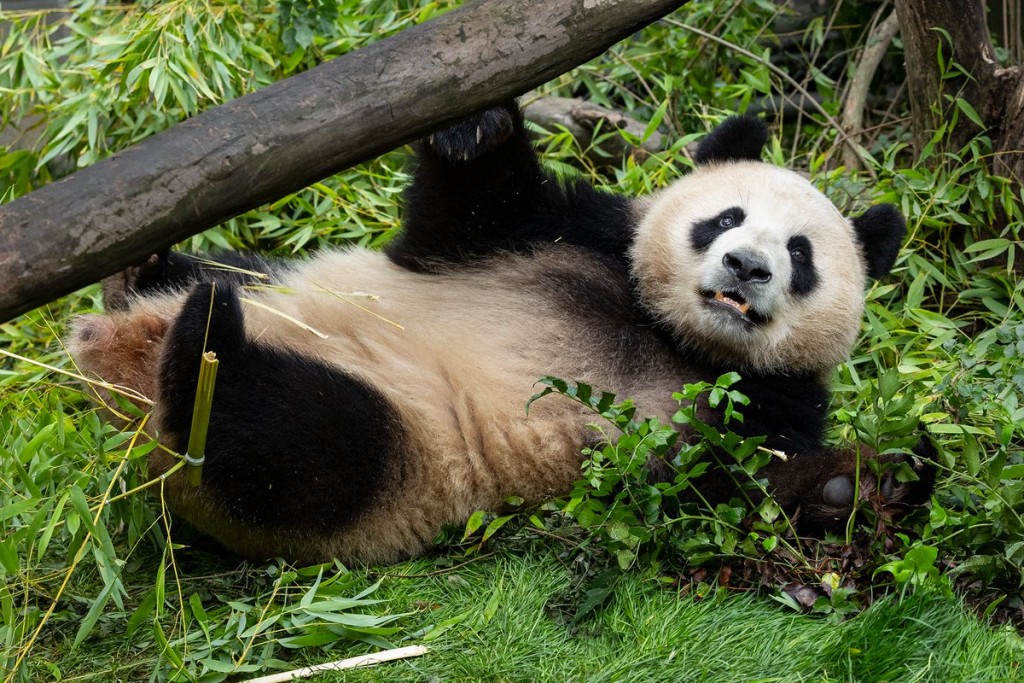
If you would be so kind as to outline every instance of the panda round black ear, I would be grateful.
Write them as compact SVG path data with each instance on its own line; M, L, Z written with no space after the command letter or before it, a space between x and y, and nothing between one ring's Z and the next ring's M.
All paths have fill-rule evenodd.
M700 165L717 162L760 160L761 152L768 139L768 128L762 120L751 116L734 116L725 120L717 126L699 143L695 156L696 163Z
M873 279L881 278L889 272L894 264L906 233L906 226L904 218L892 204L882 204L871 207L859 216L851 220L867 264L867 275Z

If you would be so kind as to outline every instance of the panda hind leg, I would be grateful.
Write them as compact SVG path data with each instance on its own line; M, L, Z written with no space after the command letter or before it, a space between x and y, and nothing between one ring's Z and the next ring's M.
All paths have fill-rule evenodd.
M879 455L865 446L829 449L825 453L793 456L788 462L776 461L760 471L758 475L767 477L770 493L788 514L796 513L797 530L808 535L820 535L825 532L840 532L844 527L855 506L866 503L881 515L890 519L927 502L934 488L936 471L933 461L936 453L931 441L924 436L913 449L913 456L887 454Z
M102 280L105 309L109 312L128 309L135 297L186 289L199 282L213 281L243 285L251 283L268 281L279 267L256 254L245 252L225 252L209 257L198 257L168 250L151 255L141 262Z
M217 357L220 366L215 385L215 399L220 403L222 394L226 393L234 383L232 376L244 371L254 360L245 351L244 319L237 293L232 285L207 282L195 286L189 294L177 317L173 322L165 338L158 374L157 414L162 440L175 450L183 454L188 437L203 354L209 351Z
M191 422L201 354L204 349L217 353L219 362L206 445L206 458L199 492L189 490L180 477L167 489L172 508L235 552L251 558L282 556L292 560L320 560L331 555L327 545L337 534L351 527L368 508L399 485L399 454L403 452L403 434L396 410L379 391L332 365L246 338L243 309L233 285L205 283L195 287L167 336L159 377L158 418L162 440L175 451L184 453Z
M77 369L86 379L86 391L104 411L108 418L118 424L125 424L131 420L119 404L118 397L124 397L141 411L145 411L156 394L156 370L159 364L164 339L172 320L175 308L173 302L143 300L130 309L120 310L104 315L91 314L76 316L70 326L66 347Z

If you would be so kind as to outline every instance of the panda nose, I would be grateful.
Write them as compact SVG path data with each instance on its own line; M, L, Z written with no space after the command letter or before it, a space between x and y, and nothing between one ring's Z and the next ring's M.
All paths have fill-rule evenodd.
M724 267L739 280L743 282L751 282L757 284L767 283L772 276L767 264L756 254L745 250L740 250L726 253L722 260Z

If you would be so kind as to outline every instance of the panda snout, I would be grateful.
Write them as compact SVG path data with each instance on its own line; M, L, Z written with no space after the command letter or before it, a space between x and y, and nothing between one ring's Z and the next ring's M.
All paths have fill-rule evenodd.
M756 284L763 284L769 282L772 277L771 270L765 260L755 253L747 250L734 250L724 255L722 262L727 271L733 275L740 282Z

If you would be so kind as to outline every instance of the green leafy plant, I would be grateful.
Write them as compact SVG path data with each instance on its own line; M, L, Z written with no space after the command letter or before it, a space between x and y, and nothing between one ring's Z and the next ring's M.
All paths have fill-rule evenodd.
M180 635L167 639L159 618L167 597L157 589L145 597L129 618L128 629L135 630L150 622L152 635L161 645L171 679L221 681L231 674L251 673L269 668L292 668L278 657L282 650L326 646L344 640L365 642L381 648L392 647L387 638L401 631L390 624L407 614L373 614L382 601L370 597L379 588L379 582L367 587L363 578L340 566L315 566L296 570L277 564L266 568L271 591L256 598L238 598L205 606L200 594L192 592L181 605Z
M647 562L659 560L672 564L701 565L723 557L739 555L752 556L774 549L785 526L774 503L765 500L758 509L762 517L752 530L743 529L741 522L753 506L742 494L744 487L760 487L755 474L773 455L759 447L764 438L744 438L730 431L722 432L699 419L697 410L702 401L723 412L725 423L743 419L737 407L748 403L747 398L731 387L740 377L732 372L711 383L700 382L687 385L673 396L681 405L671 421L699 439L682 439L679 431L653 418L639 419L632 401L617 402L611 393L596 394L587 384L573 384L548 376L539 381L545 387L530 403L555 392L592 410L603 422L593 425L600 441L585 450L581 476L561 510L591 536L587 542L610 553L621 571L630 568L642 557ZM736 481L736 497L713 506L700 493L700 477L711 465L727 469ZM668 469L670 475L652 480L652 470Z
M967 344L948 342L946 349L952 356L952 371L937 384L944 408L952 418L950 424L938 425L950 450L959 454L959 459L945 458L953 471L946 489L933 502L930 519L924 533L947 555L964 558L953 570L953 575L966 581L971 577L982 579L987 591L996 592L1001 588L1015 592L1024 582L1024 461L1024 362L1024 324L1000 326L986 331ZM1010 601L1020 602L1019 594Z
M265 3L174 0L168 3L116 5L88 2L73 5L57 22L48 23L46 12L9 13L0 8L0 21L6 22L8 34L0 50L0 91L4 108L3 124L17 143L0 147L0 201L9 201L75 169L85 167L204 110L253 91L444 11L450 4L394 0L278 3L277 14ZM392 235L399 224L394 200L405 178L396 167L406 155L401 151L325 180L191 239L186 246L194 251L248 247L270 252L295 253L312 244L353 241L376 246ZM296 40L296 46L286 50L281 41Z
M281 33L281 38L284 48L289 54L299 49L307 49L312 45L316 36L333 37L336 23L339 17L339 5L337 0L281 0L277 5L277 17Z
M919 543L915 543L908 548L901 559L892 561L881 566L876 572L887 572L891 574L897 585L915 587L940 585L948 591L948 584L941 580L938 569L935 565L938 554L937 548ZM902 539L907 542L906 536Z

